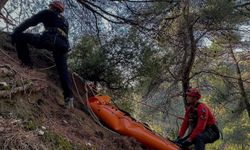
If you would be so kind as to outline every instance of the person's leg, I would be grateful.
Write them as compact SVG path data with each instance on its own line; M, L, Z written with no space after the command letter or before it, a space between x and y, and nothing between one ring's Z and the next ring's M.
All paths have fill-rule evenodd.
M208 143L212 143L217 140L219 139L220 135L219 131L217 127L217 126L214 125L210 127L207 127L203 133L199 134L195 140L195 149L198 150L204 150L205 148L205 144Z
M68 71L67 61L66 54L64 54L53 52L53 56L56 64L56 66L60 80L63 91L64 99L66 103L71 103L69 104L70 106L68 107L73 107L73 97L71 85L71 81L69 76Z
M220 137L220 132L217 126L215 125L213 125L209 127L206 129L206 131L208 135L207 134L208 137L205 142L206 143L212 143L219 139Z
M16 47L18 58L21 60L24 65L32 66L32 62L29 54L28 41L32 39L32 35L27 33L22 33L18 35L17 38L18 40L16 42Z
M18 39L16 43L16 48L18 57L22 62L24 65L31 66L33 65L32 61L30 57L28 43L36 48L44 48L44 44L42 43L40 34L23 33L22 33L18 35Z
M205 138L206 138L204 134L199 134L196 138L194 144L195 142L195 150L205 150Z

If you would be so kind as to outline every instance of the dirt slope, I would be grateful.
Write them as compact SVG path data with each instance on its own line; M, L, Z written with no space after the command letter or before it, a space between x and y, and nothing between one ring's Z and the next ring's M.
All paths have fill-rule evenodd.
M70 110L66 110L61 107L63 103L62 92L59 85L57 76L53 62L49 53L43 50L37 50L31 49L31 55L35 66L32 70L21 66L18 60L14 49L9 42L9 40L5 33L0 33L0 136L0 149L9 149L14 150L18 149L37 150L52 150L56 149L67 150L82 150L86 149L101 150L135 150L143 149L140 144L133 139L115 134L110 132L96 124L90 116L83 111L82 106L78 104L76 109Z

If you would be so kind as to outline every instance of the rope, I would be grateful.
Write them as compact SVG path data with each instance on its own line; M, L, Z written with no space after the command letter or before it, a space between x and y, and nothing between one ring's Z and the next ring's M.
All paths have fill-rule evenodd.
M89 111L90 114L94 120L96 122L100 125L102 126L102 125L100 121L93 111L88 100L89 99L88 95L88 91L87 86L84 82L84 87L86 92L85 93L87 107Z
M148 107L154 109L158 109L156 108L158 107L154 106L141 102L132 101L139 104L141 104ZM170 112L167 113L171 116L173 116L178 119L183 120L184 120L184 118L179 116L172 113L168 113ZM123 98L130 99L128 97L122 96ZM165 112L167 111L160 109L160 111Z
M109 129L103 125L102 124L91 108L88 100L89 96L88 98L88 89L89 88L91 91L93 95L97 95L97 94L96 94L94 93L98 93L98 94L99 95L101 94L96 91L98 90L91 88L93 87L91 87L85 83L84 84L86 93L87 107L90 114L94 121L103 128L115 134L119 134ZM74 72L72 75L72 76L76 90L79 97L81 97L80 93L79 92L78 88L76 84L75 79L73 75L74 74L80 78L82 81L82 79L78 74ZM171 113L168 113L168 114L173 116L177 118L177 119L181 119L183 120L184 118ZM148 107L155 108L156 108L156 107L146 104L142 102L136 102L139 103ZM156 135L160 135L158 133L154 132ZM82 102L83 104L85 103L83 102ZM144 125L143 122L142 124ZM87 85L88 87L87 89ZM152 130L151 132L153 132Z
M133 101L136 103L141 104L148 107L156 109L154 108L158 108L157 107L149 105L145 103L141 102L137 102ZM184 120L184 118L179 116L172 113L170 113L168 112L169 115L172 116L176 117L177 119ZM97 93L99 94L96 95L100 95L102 94L98 93L97 90L92 88L89 86L92 92L93 95L93 90L96 94ZM123 98L129 99L127 97L123 96ZM166 112L165 110L161 110L161 111Z
M89 85L87 83L88 88L90 89L92 94L95 95L101 95L98 91L94 89Z
M93 119L96 123L100 124L100 122L101 121L97 120L97 117L93 115L93 113L92 109L89 108L91 108L89 103L88 100L88 94L87 96L88 93L85 85L85 91L86 89L85 95L86 93L85 97L86 95L86 102L88 111ZM73 72L72 75L73 82L79 98L80 98L81 102L81 103L85 105L84 101L83 101L82 97L79 92L79 90L76 83L74 75L78 76L79 77L80 77L77 73Z
M87 108L90 114L90 115L95 122L101 127L106 130L114 134L119 135L117 132L115 132L112 130L106 127L101 123L99 119L95 114L92 109L88 100L89 98L88 93L88 89L90 89L90 91L91 91L93 95L97 95L94 93L98 93L99 96L99 94L96 89L94 89L90 86L88 84L84 83L84 87L86 92L85 92ZM73 74L72 72L72 77L74 84L75 87L78 95L81 100L82 103L84 104L84 103L79 92L79 90L76 83L74 75L76 75L82 82L82 79L78 74L74 72ZM161 138L164 139L161 135L156 132L152 130L147 126L146 127L144 123L141 123L145 128L149 130L156 135L157 135ZM177 119L185 119L174 114L170 114L169 112L169 114L176 117L177 118L176 120L177 122ZM149 107L154 107L149 105L148 105L144 103L140 103L142 104ZM167 139L171 141L168 137Z
M43 71L45 70L48 70L55 67L57 65L53 65L45 68L37 69Z
M100 126L110 132L114 134L119 135L119 134L115 132L112 130L111 130L103 125L93 111L88 100L89 99L88 94L87 84L85 82L84 84L85 90L86 102L88 111L90 114L90 115L95 122ZM75 88L77 92L78 96L81 100L82 104L84 104L84 102L80 95L79 90L76 83L74 75L75 75L80 78L81 82L82 80L82 79L77 73L73 72L72 74L72 78L74 83ZM94 93L91 94L95 95ZM93 92L92 89L91 91Z

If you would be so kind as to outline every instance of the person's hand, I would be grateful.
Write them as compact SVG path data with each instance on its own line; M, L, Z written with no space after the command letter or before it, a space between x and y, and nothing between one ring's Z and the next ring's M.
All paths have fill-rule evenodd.
M178 136L174 141L175 143L179 143L181 140L180 136Z
M192 143L189 139L185 139L187 140L182 141L179 143L181 146L181 148L184 148L189 146L193 144Z

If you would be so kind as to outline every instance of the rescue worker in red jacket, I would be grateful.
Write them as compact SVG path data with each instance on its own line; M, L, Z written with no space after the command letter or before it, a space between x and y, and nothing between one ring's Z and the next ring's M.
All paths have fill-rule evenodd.
M177 140L177 143L184 149L189 146L193 144L195 144L195 150L204 150L205 148L205 144L208 143L212 143L220 138L220 134L219 130L216 124L216 120L214 116L210 110L204 103L198 102L201 97L199 90L196 88L189 88L186 93L187 97L187 103L188 105L186 109L184 120L182 123ZM188 128L190 132L184 137L185 134Z
M15 29L11 35L12 40L12 44L16 46L17 54L23 65L32 68L33 64L29 54L28 43L38 49L46 49L52 52L53 56L59 76L63 92L65 103L66 108L73 108L73 97L71 85L71 81L68 73L67 58L66 54L70 49L68 38L68 33L69 27L67 21L62 14L64 10L64 4L60 1L52 1L49 5L49 9L45 9L39 12L26 20L18 26ZM43 23L45 30L40 34L24 33L25 30L32 26L35 26L40 23Z

